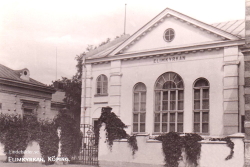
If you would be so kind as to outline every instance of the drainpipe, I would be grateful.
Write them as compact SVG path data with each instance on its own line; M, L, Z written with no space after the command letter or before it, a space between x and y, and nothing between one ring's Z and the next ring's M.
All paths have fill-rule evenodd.
M86 59L86 54L83 58L83 62L82 67L83 65L82 72L82 86L81 101L81 120L80 124L85 124L85 120L86 104L86 81L87 73L85 61Z

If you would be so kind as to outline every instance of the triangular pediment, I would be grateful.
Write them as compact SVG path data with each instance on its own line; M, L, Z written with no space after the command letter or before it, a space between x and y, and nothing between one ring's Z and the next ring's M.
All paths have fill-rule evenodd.
M220 41L231 40L235 40L240 39L234 35L212 26L197 20L175 11L171 9L167 8L162 12L150 21L121 44L111 51L108 56L116 55L126 53L130 53L151 50L163 48L179 47L213 42ZM164 32L169 28L174 29L174 39L170 42L164 40Z

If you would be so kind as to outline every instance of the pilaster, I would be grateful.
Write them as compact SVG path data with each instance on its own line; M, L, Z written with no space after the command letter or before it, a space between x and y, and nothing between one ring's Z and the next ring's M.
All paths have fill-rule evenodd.
M239 99L238 95L239 93L238 87L239 89L238 76L239 78L238 69L238 63L239 65L238 56L238 46L233 46L231 47L225 47L224 50L224 73L223 84L224 88L223 95L224 99L223 100L224 111L223 118L224 131L223 134L226 135L232 134L238 132L239 124Z
M87 65L83 65L82 80L82 87L81 104L81 124L91 124L91 106L92 98L91 94L92 90L92 65L90 64L85 64Z
M114 60L116 61L111 61L110 79L109 100L109 105L113 108L113 112L117 114L116 115L120 117L120 113L121 91L121 79L122 75L121 70L121 60Z

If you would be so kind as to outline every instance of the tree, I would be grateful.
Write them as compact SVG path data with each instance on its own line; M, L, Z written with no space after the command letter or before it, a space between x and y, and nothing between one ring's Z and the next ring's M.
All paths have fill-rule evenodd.
M77 61L76 68L77 69L76 73L72 78L62 77L63 78L58 80L54 82L53 81L53 85L61 85L60 88L61 89L65 92L65 96L64 101L66 104L67 110L68 108L71 114L72 114L78 125L80 125L81 107L81 93L82 77L83 59L87 52L89 52L97 48L96 46L92 45L88 45L86 49L86 51L79 55L76 55L75 60ZM106 44L110 42L110 38L108 38L103 42L102 42L97 46L99 47Z

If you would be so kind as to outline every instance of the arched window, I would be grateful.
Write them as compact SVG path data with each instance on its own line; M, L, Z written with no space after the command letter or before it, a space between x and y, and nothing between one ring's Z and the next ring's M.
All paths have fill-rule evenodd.
M133 132L145 132L146 113L146 88L145 84L141 83L137 83L134 87L133 96Z
M102 74L103 75L98 76L97 81L97 92L95 92L99 95L105 95L109 92L107 91L108 87L108 80L106 76Z
M203 78L196 80L194 84L194 132L199 133L208 133L209 131L209 84L207 80Z
M154 127L154 132L168 132L172 131L177 132L183 132L183 121L184 99L184 84L182 78L177 74L173 72L169 72L162 74L157 80L155 86L155 106Z

